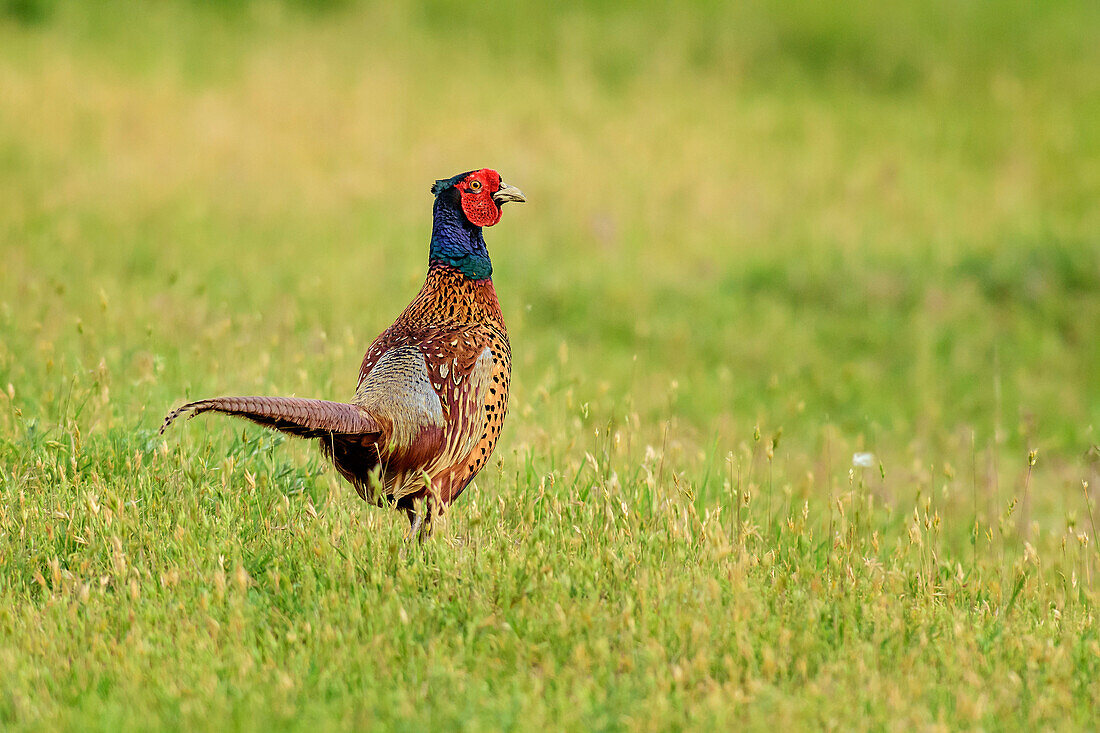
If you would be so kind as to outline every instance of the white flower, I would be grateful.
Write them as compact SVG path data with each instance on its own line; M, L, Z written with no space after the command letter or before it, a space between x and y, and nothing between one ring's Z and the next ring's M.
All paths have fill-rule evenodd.
M873 466L874 460L874 454L869 452L856 452L852 458L852 465L860 467L869 467Z

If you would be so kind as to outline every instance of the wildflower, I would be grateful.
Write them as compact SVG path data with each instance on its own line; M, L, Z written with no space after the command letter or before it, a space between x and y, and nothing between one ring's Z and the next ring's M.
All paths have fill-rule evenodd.
M858 452L852 455L852 466L863 467L869 467L873 466L874 460L874 454L869 452Z

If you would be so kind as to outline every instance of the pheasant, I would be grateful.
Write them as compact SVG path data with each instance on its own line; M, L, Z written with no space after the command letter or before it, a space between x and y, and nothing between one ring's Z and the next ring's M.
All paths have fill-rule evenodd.
M510 345L491 277L492 267L482 230L499 222L503 203L526 201L520 190L503 182L496 170L480 169L435 182L430 191L435 197L428 273L420 292L391 325L376 338L363 358L355 394L349 402L266 396L219 397L187 403L166 415L161 434L180 416L214 412L240 417L281 432L318 441L321 451L364 500L405 510L411 525L411 538L421 541L431 533L432 519L458 497L487 462L497 442L506 413L511 371Z

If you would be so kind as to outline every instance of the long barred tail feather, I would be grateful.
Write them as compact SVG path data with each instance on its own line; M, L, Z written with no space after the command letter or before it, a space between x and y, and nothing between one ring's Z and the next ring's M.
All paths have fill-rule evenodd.
M363 408L350 404L313 399L257 396L222 397L191 402L169 413L160 430L161 435L180 416L188 413L191 418L205 412L215 412L244 418L263 426L304 438L324 437L334 434L355 434L360 435L380 432L381 426Z

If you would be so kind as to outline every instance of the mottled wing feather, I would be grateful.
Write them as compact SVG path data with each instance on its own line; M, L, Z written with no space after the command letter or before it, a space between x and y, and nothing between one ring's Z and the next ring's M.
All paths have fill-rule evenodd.
M381 421L393 425L393 435L381 451L381 460L386 469L386 492L396 498L425 489L423 475L436 478L436 487L445 503L463 487L455 483L473 450L486 433L485 405L492 382L495 360L490 346L491 340L482 327L426 329L416 332L387 332L367 351L355 400Z
M383 437L374 447L382 469L383 493L396 499L426 488L423 470L441 450L445 440L446 419L440 397L433 387L424 353L416 344L399 344L380 351L360 381L353 403L363 408L385 427ZM342 442L327 448L340 465L341 452L349 457L341 463L343 473L359 448ZM353 481L363 494L359 484Z
M352 402L362 407L376 419L386 422L391 426L387 447L394 449L409 446L426 428L442 429L445 424L443 408L438 394L433 387L425 357L421 349L413 345L401 345L385 351L361 381Z

